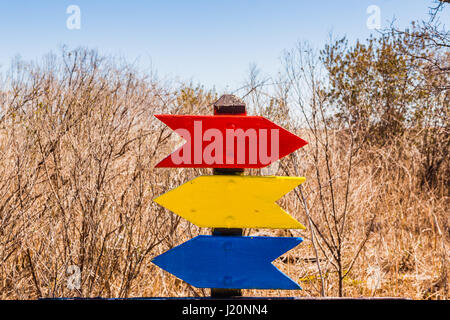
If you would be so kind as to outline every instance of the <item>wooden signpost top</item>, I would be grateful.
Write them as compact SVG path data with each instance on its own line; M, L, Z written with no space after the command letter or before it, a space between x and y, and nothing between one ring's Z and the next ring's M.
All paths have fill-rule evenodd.
M230 94L226 94L221 96L214 104L214 115L246 115L246 104L239 98L235 96Z

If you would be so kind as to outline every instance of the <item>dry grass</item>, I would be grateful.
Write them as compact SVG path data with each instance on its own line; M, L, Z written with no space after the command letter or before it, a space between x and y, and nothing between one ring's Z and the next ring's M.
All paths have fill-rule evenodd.
M151 264L152 258L200 233L209 234L211 230L198 228L152 202L153 198L201 174L210 174L209 170L181 169L154 169L154 165L174 147L178 140L172 138L171 132L152 116L157 113L188 113L211 114L214 96L187 90L180 94L157 81L136 75L133 69L96 56L95 52L80 50L64 53L61 58L52 58L38 67L19 63L6 81L0 94L0 299L33 299L41 297L90 297L181 296L209 295L209 290L194 288ZM418 175L420 155L413 145L403 141L383 147L368 147L353 154L349 165L349 136L339 132L328 132L328 151L322 150L323 131L304 130L299 134L311 143L291 157L284 158L277 174L301 175L307 178L302 190L305 198L303 202L297 190L280 200L280 204L303 224L308 225L305 204L314 223L325 230L333 208L340 214L347 212L341 234L343 284L342 293L346 296L389 296L419 299L444 299L448 298L447 251L449 236L447 188L421 189ZM322 277L320 276L310 228L304 232L276 230L245 230L246 234L301 236L306 240L274 263L301 285L304 291L268 291L244 290L244 295L271 296L320 296L322 283L327 296L339 295L338 276L330 250L316 233L316 244ZM79 266L82 278L80 289L70 290L67 286L70 275L67 270L72 265ZM318 177L326 168L325 151L328 158L334 190L330 191L326 175ZM248 170L252 174L260 174L259 170ZM354 261L351 271L346 270Z

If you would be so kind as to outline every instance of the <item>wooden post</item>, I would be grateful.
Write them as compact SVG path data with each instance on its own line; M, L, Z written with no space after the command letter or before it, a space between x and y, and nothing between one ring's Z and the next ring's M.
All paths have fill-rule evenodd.
M241 99L233 95L222 95L214 104L214 115L246 115L246 105ZM241 289L231 289L211 288L211 297L222 298L228 298L242 295ZM212 233L213 236L243 236L243 229L237 228L213 228ZM213 175L242 175L244 172L244 168L213 168Z

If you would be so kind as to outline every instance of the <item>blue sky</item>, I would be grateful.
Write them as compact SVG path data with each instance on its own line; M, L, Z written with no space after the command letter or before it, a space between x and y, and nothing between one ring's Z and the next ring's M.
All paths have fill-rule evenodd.
M295 0L250 0L194 1L168 0L164 1L136 0L121 1L79 0L0 0L0 38L2 42L0 53L0 63L3 71L14 56L19 55L26 59L36 59L51 51L56 51L64 44L70 47L85 46L98 49L101 53L121 56L145 69L152 65L161 78L177 77L181 80L188 80L221 90L239 88L242 84L251 63L256 63L264 72L275 73L279 67L279 59L283 50L294 47L296 42L306 40L319 49L326 42L331 31L335 36L347 35L350 40L367 38L373 31L365 25L369 15L366 11L370 5L377 5L380 9L382 28L395 17L401 27L413 20L426 18L431 1L421 0L323 0L319 1ZM69 5L78 5L81 11L81 30L70 30L65 26L69 15L65 12ZM450 12L447 8L441 15L441 21L448 26L450 22Z

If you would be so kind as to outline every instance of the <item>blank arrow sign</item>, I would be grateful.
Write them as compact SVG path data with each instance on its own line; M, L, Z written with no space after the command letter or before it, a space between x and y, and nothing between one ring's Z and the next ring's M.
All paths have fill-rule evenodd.
M300 237L272 237L208 236L200 235L168 251L152 260L156 265L192 285L201 288L250 289L301 289L299 285L274 266L271 262L303 241Z
M166 124L187 142L155 166L158 167L168 167L233 168L263 168L304 146L307 142L265 118L260 116L230 115L200 116L184 115L154 115L160 120Z
M154 201L193 223L200 227L221 228L270 228L293 229L305 229L305 227L274 202L305 181L305 177L245 176L215 175L213 176L200 176L158 197Z

